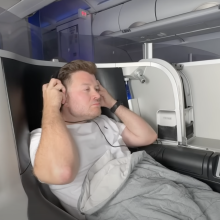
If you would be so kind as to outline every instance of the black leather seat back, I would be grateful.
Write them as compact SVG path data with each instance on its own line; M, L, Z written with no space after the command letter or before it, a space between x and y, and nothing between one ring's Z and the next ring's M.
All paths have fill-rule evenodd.
M59 67L40 66L36 65L29 64L6 58L2 58L2 63L4 70L5 77L10 107L17 149L19 159L20 173L22 175L29 171L30 167L29 145L30 131L41 127L42 110L43 106L42 91L42 85L50 80L52 74L59 70ZM62 208L60 202L50 190L48 185L37 182L41 192L45 198L58 207ZM37 187L33 186L27 183L23 184L33 189Z
M123 73L121 68L99 68L97 74L97 78L103 87L107 89L111 96L117 100L119 100L124 103L123 104L123 105L128 108L128 104L125 86L124 80ZM116 121L120 121L119 118L108 109L106 108L102 108L102 114L106 115L111 118L115 119Z
M17 146L20 165L20 173L24 172L27 167L30 160L29 155L29 132L37 128L41 127L42 110L43 106L42 91L42 85L50 80L51 75L55 73L60 67L55 67L41 66L29 64L6 58L2 58L2 62L4 70L9 101L14 129L15 137Z

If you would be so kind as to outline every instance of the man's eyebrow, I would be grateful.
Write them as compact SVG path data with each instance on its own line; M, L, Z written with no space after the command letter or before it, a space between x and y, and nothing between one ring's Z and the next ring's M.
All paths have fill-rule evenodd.
M88 86L92 85L88 83L84 83L80 85L90 85ZM95 84L95 87L99 87L98 83L96 86Z

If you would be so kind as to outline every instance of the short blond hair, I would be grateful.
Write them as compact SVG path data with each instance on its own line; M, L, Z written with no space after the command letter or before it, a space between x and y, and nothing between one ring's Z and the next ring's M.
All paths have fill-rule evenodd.
M66 86L69 81L70 83L71 75L74 73L78 71L84 71L89 73L93 75L96 75L97 69L95 63L89 61L79 60L74 60L64 65L60 70L57 78Z

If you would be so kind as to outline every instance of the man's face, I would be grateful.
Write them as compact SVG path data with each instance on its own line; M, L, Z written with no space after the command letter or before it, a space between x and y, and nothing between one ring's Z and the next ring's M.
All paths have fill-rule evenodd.
M99 86L94 75L88 73L88 72L83 71L79 71L74 73L73 73L71 77L71 80L67 86L67 102L65 105L68 109L69 113L73 116L78 118L82 120L91 119L92 119L100 115L101 113L100 97L99 90Z

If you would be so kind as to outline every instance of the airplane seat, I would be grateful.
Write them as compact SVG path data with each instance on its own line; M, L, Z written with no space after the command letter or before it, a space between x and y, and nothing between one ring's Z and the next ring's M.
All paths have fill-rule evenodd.
M51 76L58 71L60 67L48 66L49 64L36 65L22 62L7 58L1 58L1 59L5 77L6 85L11 113L12 121L17 149L18 155L21 179L25 191L28 197L28 215L31 220L39 219L43 220L50 219L56 220L61 219L66 220L75 218L67 213L65 211L57 197L51 192L48 185L39 182L33 174L33 169L30 161L29 150L30 132L37 128L41 128L41 122L43 105L42 92L42 85L49 82ZM110 93L114 98L122 101L127 108L128 105L124 83L123 74L121 68L109 69L103 68L98 70L97 77L100 82ZM102 113L116 120L119 120L107 108L102 109Z
M48 82L53 74L59 70L60 64L55 65L50 62L32 61L31 59L30 64L12 59L1 57L1 62L5 78L9 104L17 149L21 179L23 186L28 198L28 218L31 220L46 220L50 219L57 220L73 220L75 218L66 212L56 197L50 190L48 185L40 183L33 174L33 169L30 162L29 151L29 143L30 131L35 129L41 127L42 110L43 106L42 91L42 85ZM178 146L154 145L135 149L132 151L140 150L144 150L159 162L173 170L196 178L210 185L216 192L220 192L220 178L216 177L214 173L218 164L218 159L220 155L212 152L194 149ZM120 100L128 107L127 99L123 77L122 68L99 68L97 78L113 97ZM108 109L103 108L102 113L117 120Z

